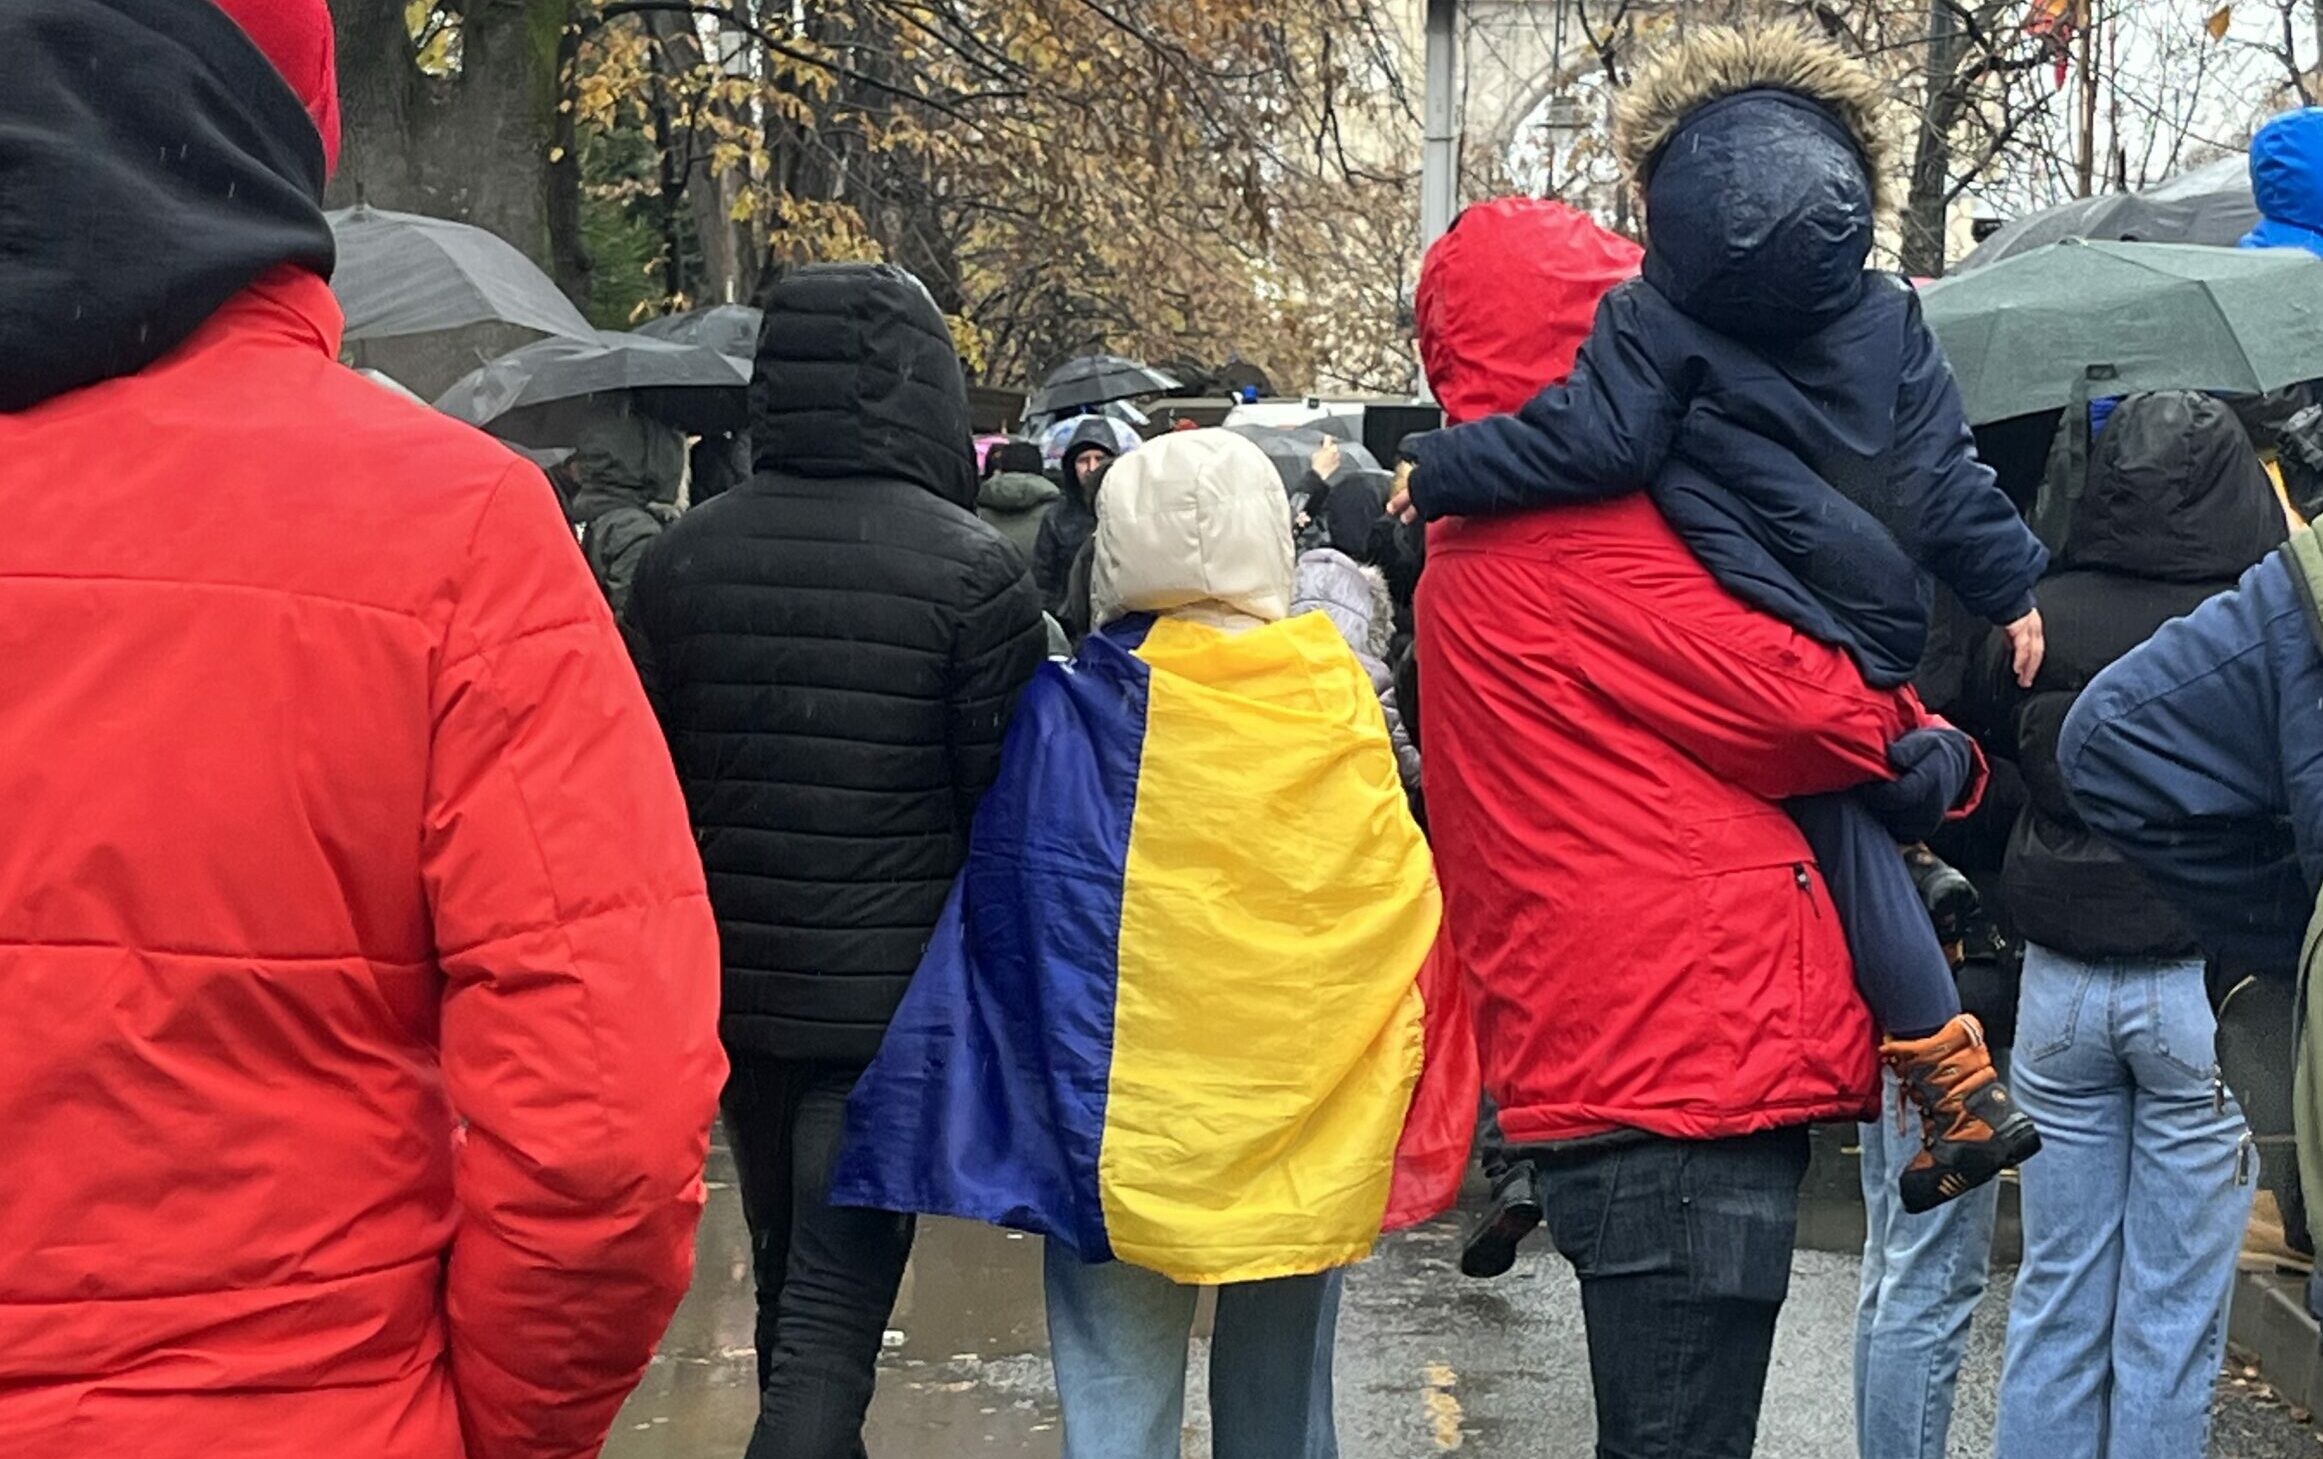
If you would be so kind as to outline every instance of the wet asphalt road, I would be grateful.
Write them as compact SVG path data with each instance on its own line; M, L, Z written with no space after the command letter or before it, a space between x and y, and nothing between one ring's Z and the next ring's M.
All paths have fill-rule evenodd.
M1407 1459L1453 1451L1469 1459L1589 1459L1591 1404L1577 1291L1568 1270L1536 1236L1514 1272L1494 1283L1469 1282L1456 1272L1457 1223L1451 1218L1393 1238L1351 1278L1338 1341L1339 1422L1344 1459ZM1038 1242L975 1226L927 1222L892 1327L866 1445L874 1459L1055 1459L1061 1438L1041 1315ZM611 1459L739 1459L755 1413L747 1246L728 1157L716 1153L695 1287L604 1453ZM1843 1459L1854 1452L1850 1373L1857 1259L1845 1251L1801 1251L1780 1331L1757 1452L1765 1459ZM2319 1434L2258 1385L2223 1379L2212 1453L2220 1459L2323 1459ZM1952 1455L1988 1457L2008 1274L2000 1272L1975 1325L1953 1433ZM1824 1178L1808 1213L1807 1238L1845 1247L1854 1224L1841 1178ZM1207 1455L1206 1412L1197 1385L1189 1409L1188 1456Z

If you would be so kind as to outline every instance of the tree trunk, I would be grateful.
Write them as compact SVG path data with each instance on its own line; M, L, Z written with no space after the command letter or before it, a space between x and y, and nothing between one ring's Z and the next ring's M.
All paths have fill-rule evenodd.
M1905 273L1915 277L1941 277L1946 263L1952 141L1966 98L1961 72L1968 45L1948 0L1929 0L1924 95L1901 228L1901 263Z
M344 137L342 166L331 191L334 204L356 201L473 223L501 235L545 267L552 264L550 155L559 135L560 57L575 0L468 0L461 10L461 67L453 76L429 77L418 71L401 0L331 0L339 48ZM574 279L559 279L571 292Z

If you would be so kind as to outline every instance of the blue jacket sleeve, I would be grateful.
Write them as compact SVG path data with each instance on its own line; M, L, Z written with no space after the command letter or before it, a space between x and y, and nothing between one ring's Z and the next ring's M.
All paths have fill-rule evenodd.
M2033 589L2047 568L2049 553L1975 454L1974 438L1950 367L1915 298L1906 323L1905 356L1897 418L1898 467L1920 502L1916 540L1905 544L1911 556L1954 593L1970 612L1999 625L2012 622L2033 610Z
M2239 587L2169 625L2091 682L2066 720L2057 761L2085 822L2125 854L2185 913L2209 954L2240 966L2286 972L2294 966L2314 898L2293 847L2313 858L2323 838L2323 747L2286 764L2285 745L2313 744L2323 726L2323 667L2284 562L2274 555L2253 568ZM2303 727L2283 720L2286 708L2305 717Z
M1545 388L1514 415L1489 417L1421 436L1409 448L1416 465L1409 485L1422 517L1481 516L1608 499L1645 489L1660 471L1688 401L1651 350L1651 332L1641 327L1630 288L1607 294L1566 383Z

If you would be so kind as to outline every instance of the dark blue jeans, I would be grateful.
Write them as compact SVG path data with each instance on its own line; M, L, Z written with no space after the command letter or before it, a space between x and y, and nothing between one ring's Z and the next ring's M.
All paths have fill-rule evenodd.
M1547 1227L1580 1280L1597 1413L1599 1459L1747 1459L1753 1450L1778 1313L1787 1294L1801 1184L1809 1159L1807 1130L1794 1128L1727 1140L1677 1141L1656 1138L1600 1150L1548 1153L1540 1159Z

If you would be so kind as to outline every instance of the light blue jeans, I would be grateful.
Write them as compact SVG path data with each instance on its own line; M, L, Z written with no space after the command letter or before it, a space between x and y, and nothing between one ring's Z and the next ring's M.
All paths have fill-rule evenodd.
M2042 1133L2045 1147L2020 1172L2026 1248L2012 1307L2000 1399L1996 1448L1998 1459L2181 1459L2206 1453L2212 1399L2225 1341L2225 1319L2236 1260L2255 1192L2255 1160L2242 1166L2245 1122L2217 1077L2214 1020L2199 960L2083 963L2035 945L2027 948L2012 1091Z
M1084 1263L1053 1242L1044 1257L1050 1347L1064 1423L1063 1459L1180 1459L1188 1352L1199 1290L1123 1262ZM1214 1459L1337 1459L1331 1372L1343 1271L1219 1287L1208 1374Z
M1913 1216L1903 1209L1897 1182L1905 1167L1921 1148L1922 1119L1892 1072L1884 1074L1883 1120L1860 1126L1862 1187L1867 1217L1854 1371L1859 1459L1945 1459L1957 1382L1973 1315L1985 1291L2000 1185L1993 1181L1929 1212ZM1996 1049L1993 1056L2006 1078L2005 1053Z

